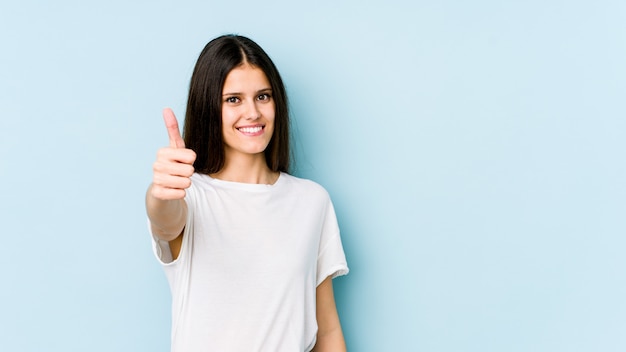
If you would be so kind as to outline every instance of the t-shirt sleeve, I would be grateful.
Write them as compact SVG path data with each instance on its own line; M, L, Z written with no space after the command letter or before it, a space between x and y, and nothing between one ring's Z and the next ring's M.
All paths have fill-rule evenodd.
M152 231L150 221L148 218L148 229L151 235L153 252L157 259L161 264L169 264L173 262L173 259L170 247L168 241L162 240L157 237Z
M316 285L320 284L328 277L334 278L338 276L346 275L349 271L341 239L337 220L334 208L329 198L328 201L323 223L317 262L317 272Z

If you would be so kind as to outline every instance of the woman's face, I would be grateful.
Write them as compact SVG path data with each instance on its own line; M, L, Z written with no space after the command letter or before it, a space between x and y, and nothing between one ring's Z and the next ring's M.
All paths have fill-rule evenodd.
M257 155L264 156L263 152L269 144L274 131L275 107L270 83L262 70L249 64L245 64L232 69L227 76L222 90L222 128L226 157L229 158L240 155Z

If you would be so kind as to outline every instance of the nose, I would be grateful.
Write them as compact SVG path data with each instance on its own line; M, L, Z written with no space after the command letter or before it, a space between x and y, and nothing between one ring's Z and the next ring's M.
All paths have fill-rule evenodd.
M254 120L259 119L261 115L255 100L250 100L246 105L245 118L248 120Z

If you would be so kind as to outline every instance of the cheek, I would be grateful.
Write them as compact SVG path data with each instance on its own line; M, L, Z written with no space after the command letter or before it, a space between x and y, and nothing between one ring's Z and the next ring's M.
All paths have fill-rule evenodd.
M236 119L234 117L235 115L232 109L222 109L222 124L224 128L226 128L234 123Z
M263 115L266 116L264 117L270 121L274 121L275 119L275 108L273 104L269 104L266 106L264 106Z

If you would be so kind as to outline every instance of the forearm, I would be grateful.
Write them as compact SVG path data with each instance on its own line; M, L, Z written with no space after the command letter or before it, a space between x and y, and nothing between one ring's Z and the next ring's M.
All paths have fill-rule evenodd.
M156 198L151 194L152 184L146 193L146 209L148 217L150 221L153 233L162 240L169 241L173 240L181 234L185 226L187 214L187 207L184 199L166 200Z
M332 282L332 278L329 276L316 288L316 317L318 325L317 341L314 350L316 352L346 352L346 347L344 338L335 303Z
M316 345L312 352L346 352L346 347L344 338L340 325L338 327L332 330L321 333L318 333Z

